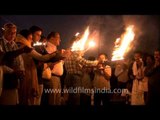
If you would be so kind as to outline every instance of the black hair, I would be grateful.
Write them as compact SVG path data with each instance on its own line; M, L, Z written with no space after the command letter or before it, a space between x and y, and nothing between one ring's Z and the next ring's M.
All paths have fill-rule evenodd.
M29 30L31 31L32 35L33 34L37 31L39 31L43 32L42 28L41 28L37 26L32 26L32 28L31 26Z
M46 39L48 38L44 36L43 35L39 41L41 42L45 39Z
M107 58L108 58L108 55L105 53L101 53L97 56L100 57L98 56L103 55Z
M32 32L26 29L24 29L22 30L18 33L27 39L30 34L31 36Z
M155 60L153 55L148 54L146 57L150 57L152 60L153 62Z
M54 37L58 34L60 33L58 32L56 32L52 31L54 32L50 32L47 37L47 39L51 39L49 38Z
M142 56L142 52L140 51L136 51L135 50L134 55L137 54L141 55L140 56L140 57L144 57Z

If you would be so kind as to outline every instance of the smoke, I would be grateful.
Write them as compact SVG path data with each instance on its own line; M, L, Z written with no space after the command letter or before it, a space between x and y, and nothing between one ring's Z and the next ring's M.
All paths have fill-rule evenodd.
M102 53L106 53L109 57L110 59L111 57L114 46L114 42L116 39L116 38L120 36L123 30L122 31L123 25L123 21L122 16L114 15L110 16L112 15L100 15L98 16L91 16L89 20L88 19L88 23L89 25L91 30L95 30L99 32L99 37L96 43L97 43L97 50L94 51L94 55L97 57L98 54ZM89 56L92 52L88 52Z
M160 46L158 46L159 36L159 23L157 18L159 17L157 16L141 15L129 15L127 16L123 16L124 25L127 26L131 24L133 24L135 27L135 37L134 41L132 45L132 51L138 50L143 52L153 54L153 51Z
M129 54L135 51L136 50L140 50L140 51L153 54L154 49L158 48L160 36L159 35L160 30L159 29L160 26L159 21L160 17L159 16L141 15L98 15L96 16L90 16L89 20L87 21L91 31L93 31L95 30L99 32L99 37L97 41L97 48L94 52L90 50L90 51L87 52L86 56L93 56L93 54L96 58L98 54L103 52L107 54L108 54L109 58L111 58L114 47L114 43L116 39L120 37L124 32L126 27L129 25L134 25L135 38L132 44L132 48Z

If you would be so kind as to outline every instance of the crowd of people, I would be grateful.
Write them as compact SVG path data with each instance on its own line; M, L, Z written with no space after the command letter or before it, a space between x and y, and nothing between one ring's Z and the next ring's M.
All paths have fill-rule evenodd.
M122 60L112 62L111 63L106 53L100 53L97 58L92 56L87 59L84 58L84 51L71 51L71 49L63 50L65 49L59 50L57 49L61 42L60 33L53 31L49 33L46 37L42 37L43 29L37 26L32 26L28 29L24 29L17 33L17 26L12 23L6 23L3 27L3 34L0 39L0 105L92 105L99 106L101 105L106 106L122 100L119 104L139 105L147 105L158 104L160 100L160 50L156 49L152 55L148 54L144 56L142 52L136 50L133 57ZM74 41L80 39L76 37L70 41L70 45L72 45Z

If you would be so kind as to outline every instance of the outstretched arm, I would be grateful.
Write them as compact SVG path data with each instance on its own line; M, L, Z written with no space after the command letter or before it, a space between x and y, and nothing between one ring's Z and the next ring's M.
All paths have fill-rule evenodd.
M21 54L31 52L32 50L32 48L30 48L26 46L25 47L12 51L7 52L3 52L2 48L0 51L1 61L4 65L5 63L5 62L9 61L11 59L15 58Z

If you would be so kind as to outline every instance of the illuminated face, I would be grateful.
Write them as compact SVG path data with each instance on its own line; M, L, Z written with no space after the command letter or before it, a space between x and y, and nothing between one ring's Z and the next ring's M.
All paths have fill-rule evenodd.
M17 30L14 26L13 28L8 29L4 32L4 36L6 40L10 41L14 41L16 37Z
M134 58L136 62L139 62L141 57L139 53L135 53Z
M37 31L33 33L33 41L36 42L37 42L41 39L42 31Z
M100 55L99 57L99 61L104 62L106 60L106 56L104 55Z

